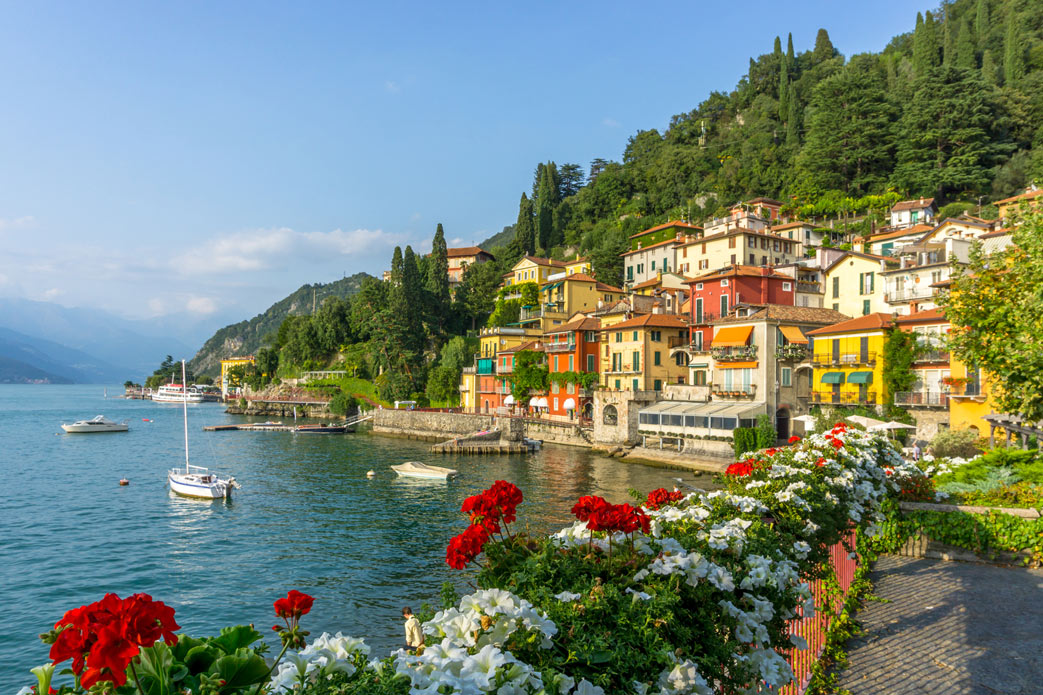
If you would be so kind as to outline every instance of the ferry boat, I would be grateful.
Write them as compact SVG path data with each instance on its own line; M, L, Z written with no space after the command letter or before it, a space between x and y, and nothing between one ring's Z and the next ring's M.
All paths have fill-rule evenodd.
M170 383L172 384L161 385L157 391L153 392L152 400L157 402L194 403L200 403L204 401L204 394L195 387L182 384Z
M102 415L99 415L89 420L83 420L77 421L71 424L62 424L61 427L67 433L90 433L113 432L124 432L129 430L129 426L126 420L120 423L110 420Z

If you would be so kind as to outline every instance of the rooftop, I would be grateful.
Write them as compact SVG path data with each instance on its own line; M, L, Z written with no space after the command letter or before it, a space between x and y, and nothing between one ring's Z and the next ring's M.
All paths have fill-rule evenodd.
M941 308L931 308L933 309L924 310L901 316L895 317L895 322L899 324L928 323L936 323L947 322L944 312Z
M679 239L671 238L666 240L658 242L654 244L648 245L638 249L634 249L620 254L623 257L642 252L655 248L671 244L680 244Z
M737 264L729 267L708 272L708 273L688 279L688 283L740 276L753 277L769 277L790 280L794 279L790 276L775 272L775 271L757 266L741 265ZM767 269L768 273L762 272Z
M732 236L740 234L748 234L765 237L790 243L798 243L798 240L793 240L770 232L753 230L745 227L737 227L728 231L718 233L698 239L693 240L679 245L679 247L689 246L719 239L723 239Z
M796 221L779 225L775 225L770 228L773 232L783 231L797 228L810 227L817 230L819 227L812 223L804 221Z
M921 198L917 200L902 201L894 205L891 210L892 212L908 210L921 209L935 205L934 204L934 198Z
M511 354L526 351L541 351L542 347L539 341L528 341L517 346L497 351L497 355L504 354Z
M882 313L872 313L867 315L847 320L809 332L811 336L851 333L882 330L891 326L893 322L892 314Z
M564 262L551 259L527 255L521 260L527 260L540 266L565 267L565 263Z
M768 320L794 324L819 324L827 326L848 320L848 316L831 309L816 307L801 307L785 305L769 304L747 316L743 317L733 316L716 320L713 324L753 322Z
M1001 205L1033 199L1043 195L1043 188L1034 190L1030 190L1015 196L1010 197L1002 200L996 201L994 205Z
M647 234L669 228L676 227L687 229L702 231L703 227L682 221L672 221L644 230L630 236L631 239Z
M465 257L476 256L482 254L484 254L494 259L494 256L481 248L476 246L469 247L451 248L447 249L447 257Z
M636 316L606 328L606 330L612 330L628 328L660 327L665 328L687 328L688 324L684 319L677 315L671 314L643 314L645 315Z
M865 238L858 238L863 241L871 244L896 238L900 238L908 236L921 236L931 231L936 228L930 225L924 224L918 224L907 228L895 231L878 234Z
M583 316L582 317L574 319L565 324L551 328L545 331L545 335L549 335L577 331L595 331L599 330L601 324L600 319Z

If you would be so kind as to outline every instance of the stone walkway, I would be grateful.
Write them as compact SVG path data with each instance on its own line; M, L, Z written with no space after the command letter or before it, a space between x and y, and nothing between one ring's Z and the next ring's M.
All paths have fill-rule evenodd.
M883 556L873 570L874 595L885 602L868 601L858 615L867 633L848 642L849 667L840 673L840 685L855 695L919 695L923 694L972 695L999 693L1018 695L1043 694L1043 571L909 557Z

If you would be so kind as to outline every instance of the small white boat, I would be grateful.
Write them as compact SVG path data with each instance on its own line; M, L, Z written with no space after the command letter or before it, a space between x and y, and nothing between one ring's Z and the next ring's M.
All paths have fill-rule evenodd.
M455 469L433 466L429 466L423 463L413 461L391 466L389 467L396 472L399 477L410 477L428 479L440 479L445 480L455 476L459 473Z
M103 415L99 415L89 420L83 420L75 422L71 424L62 424L61 427L67 433L89 433L112 432L124 432L130 430L126 420L120 423L107 419Z
M182 400L183 407L185 454L185 466L183 470L179 468L171 469L168 474L168 485L172 491L183 496L207 499L214 499L231 498L233 490L241 487L233 477L222 478L215 474L209 472L207 468L189 465L187 412L187 399ZM185 366L182 359L183 382Z

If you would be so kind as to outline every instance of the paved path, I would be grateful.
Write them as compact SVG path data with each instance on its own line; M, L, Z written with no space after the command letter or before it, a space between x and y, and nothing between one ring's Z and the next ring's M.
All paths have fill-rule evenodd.
M858 614L867 634L848 642L849 667L840 673L840 685L855 695L918 695L938 693L948 695L987 695L998 693L1017 695L1043 694L1043 571L906 557L883 556L872 573L875 597L890 602L868 601Z

